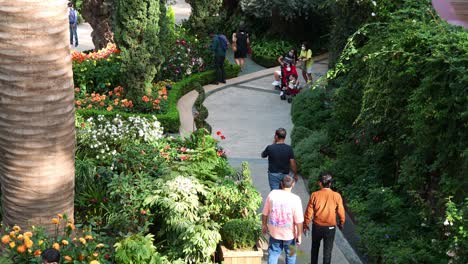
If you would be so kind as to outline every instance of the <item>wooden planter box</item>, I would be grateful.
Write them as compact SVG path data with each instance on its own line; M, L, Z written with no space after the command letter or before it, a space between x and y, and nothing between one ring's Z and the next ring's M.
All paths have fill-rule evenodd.
M223 261L224 264L260 264L262 263L263 251L257 247L255 247L255 250L230 250L223 246L221 246L221 253Z

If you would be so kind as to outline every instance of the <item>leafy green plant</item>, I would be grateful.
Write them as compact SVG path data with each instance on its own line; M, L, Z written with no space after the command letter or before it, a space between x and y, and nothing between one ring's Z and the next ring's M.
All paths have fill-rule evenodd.
M170 262L165 258L159 254L153 244L154 236L150 234L144 236L141 234L136 234L125 238L114 245L115 249L115 258L118 263L125 264L134 264L141 263L156 264L183 263L181 262L176 262L172 261Z
M225 223L221 229L221 233L222 241L225 246L230 249L252 249L256 244L262 235L261 224L259 220L250 218L251 219L233 219Z

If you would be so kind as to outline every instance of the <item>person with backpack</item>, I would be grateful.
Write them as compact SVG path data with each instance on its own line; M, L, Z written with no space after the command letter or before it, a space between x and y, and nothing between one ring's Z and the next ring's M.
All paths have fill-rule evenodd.
M76 10L74 9L72 1L68 3L69 15L69 21L70 41L70 45L74 46L73 45L74 42L76 48L79 44L78 43L77 26L78 18L78 14Z
M226 83L226 76L224 66L224 64L226 53L227 48L229 44L226 37L223 35L214 34L214 32L210 32L210 37L212 38L212 42L210 46L210 48L213 52L214 53L214 57L216 76L216 80L214 84L225 83Z

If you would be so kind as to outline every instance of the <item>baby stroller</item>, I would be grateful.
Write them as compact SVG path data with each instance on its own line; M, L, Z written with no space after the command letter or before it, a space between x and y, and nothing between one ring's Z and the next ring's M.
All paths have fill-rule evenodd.
M299 85L298 76L296 68L296 66L292 64L290 65L288 64L281 67L281 89L280 96L281 100L287 100L289 104L290 103L292 102L293 97L297 95L299 92Z

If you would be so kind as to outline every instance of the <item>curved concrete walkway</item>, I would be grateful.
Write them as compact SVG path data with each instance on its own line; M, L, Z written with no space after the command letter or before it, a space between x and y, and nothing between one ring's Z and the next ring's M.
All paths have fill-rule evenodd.
M260 158L260 153L265 147L272 142L274 131L279 127L284 127L290 133L293 126L290 115L291 105L285 101L281 101L278 94L271 85L273 73L278 68L269 68L228 80L225 85L208 85L204 87L207 97L204 103L209 112L207 121L213 127L213 134L220 129L227 138L219 143L226 151L231 165L239 168L242 161L249 161L255 188L261 193L264 200L269 192L268 182L266 174L268 164L267 160ZM198 95L197 91L192 91L181 98L178 103L182 125L180 129L181 135L186 135L194 129L193 121L192 106ZM339 229L335 241L332 263L362 263ZM314 57L314 80L326 73L328 62L327 55ZM303 238L303 243L300 247L297 263L310 263L310 254L311 242L310 238ZM301 178L292 191L300 196L305 210L309 197L309 193L306 187L307 183ZM290 142L289 135L286 142ZM266 263L266 257L264 257L264 263Z

